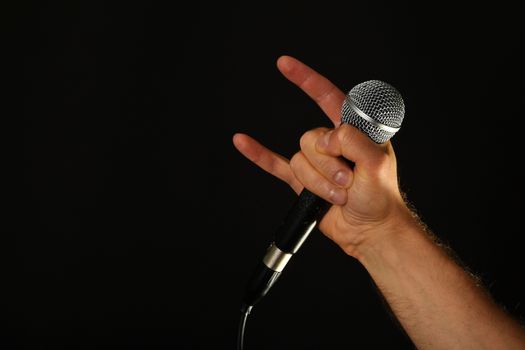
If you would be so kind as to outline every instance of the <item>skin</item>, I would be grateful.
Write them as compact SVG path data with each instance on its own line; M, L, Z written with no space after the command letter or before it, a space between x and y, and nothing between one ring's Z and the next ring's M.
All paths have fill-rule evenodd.
M277 67L285 77L300 88L317 103L334 125L333 129L319 128L308 131L300 139L300 150L290 160L270 150L246 134L234 134L233 141L235 147L245 156L264 170L287 183L298 194L304 187L334 204L320 223L319 229L346 253L362 263L374 280L401 324L416 346L421 349L525 349L525 330L495 304L472 276L461 268L432 237L407 206L398 186L395 153L390 141L379 146L351 125L340 125L340 111L345 95L327 79L299 61L289 56L281 56L277 62ZM355 165L352 170L342 158L352 161Z

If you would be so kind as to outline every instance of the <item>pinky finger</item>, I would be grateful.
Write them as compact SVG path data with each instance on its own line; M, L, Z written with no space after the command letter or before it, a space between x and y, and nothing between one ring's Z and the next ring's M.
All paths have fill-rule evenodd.
M238 151L255 164L265 171L285 182L298 194L302 191L303 187L301 183L297 179L291 169L289 164L289 160L267 148L251 137L245 134L238 133L233 136L233 142Z

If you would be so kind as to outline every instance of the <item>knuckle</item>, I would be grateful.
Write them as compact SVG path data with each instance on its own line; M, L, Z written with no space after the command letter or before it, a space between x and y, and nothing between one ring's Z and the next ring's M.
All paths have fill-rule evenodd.
M301 149L305 149L307 147L308 143L310 143L313 137L312 136L313 131L311 130L309 130L302 135L300 139L300 145Z
M358 130L355 128L349 125L345 124L341 125L337 130L337 138L342 147L348 147L353 141Z
M320 135L324 133L329 129L327 128L318 128L307 131L303 134L300 139L300 145L301 149L305 149L310 145L315 143Z
M310 132L311 134L311 131L307 131L301 136L300 141L300 148L304 150L309 141L311 137Z
M303 157L301 152L296 152L290 160L290 166L293 172L294 170L294 172L301 166L299 165Z
M309 131L305 132L299 141L300 145L301 145L301 149L304 149L309 146L307 145L312 142L313 139L315 139L314 132L315 134L315 130L307 130Z

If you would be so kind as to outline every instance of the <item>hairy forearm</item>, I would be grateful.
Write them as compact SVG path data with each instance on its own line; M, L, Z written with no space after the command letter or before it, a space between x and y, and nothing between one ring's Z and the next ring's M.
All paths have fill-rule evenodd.
M525 349L525 330L498 307L474 278L457 264L440 246L436 244L415 219L407 217L391 228L389 234L381 234L382 239L362 246L355 255L369 272L405 330L419 349Z

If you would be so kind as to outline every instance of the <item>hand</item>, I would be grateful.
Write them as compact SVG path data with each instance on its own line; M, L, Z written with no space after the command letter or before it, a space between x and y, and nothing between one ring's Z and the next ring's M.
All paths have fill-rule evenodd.
M233 140L234 144L241 153L264 170L289 184L296 193L300 193L304 187L334 204L322 220L319 227L322 232L336 243L348 254L355 257L359 255L359 247L365 244L373 244L411 217L398 188L395 155L390 142L380 145L376 144L357 129L349 125L342 125L334 129L320 128L309 131L302 136L300 144L302 149L292 157L291 161L265 147L247 135L235 134ZM340 124L340 111L345 95L327 79L292 57L282 55L277 62L277 66L284 76L297 85L315 101L330 119L335 126ZM353 169L341 157L345 158L356 164Z

